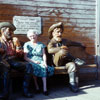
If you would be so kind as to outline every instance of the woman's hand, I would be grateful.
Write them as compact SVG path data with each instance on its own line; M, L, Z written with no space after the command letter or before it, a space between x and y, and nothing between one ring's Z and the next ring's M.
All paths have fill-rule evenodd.
M47 64L45 63L44 64L44 65L47 69Z
M34 63L39 64L41 63L38 61L34 61Z

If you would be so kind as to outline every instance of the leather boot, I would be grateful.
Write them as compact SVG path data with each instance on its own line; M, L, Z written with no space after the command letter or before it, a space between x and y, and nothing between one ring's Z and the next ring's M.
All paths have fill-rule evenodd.
M29 90L28 90L31 77L31 75L27 75L29 74L25 75L23 85L23 95L28 98L32 98L33 96L30 92L29 94Z
M76 83L76 79L75 81L76 77L75 72L71 72L70 74L69 72L69 81L70 79L69 86L71 91L75 93L78 92L79 89Z
M86 62L83 60L79 58L76 58L69 53L67 54L67 58L69 61L73 61L76 65L81 66L85 64Z
M77 57L74 61L76 65L77 64L79 66L81 66L85 64L85 61L78 58Z
M8 72L4 72L3 77L3 89L1 94L0 95L0 99L7 99L9 96L9 76Z

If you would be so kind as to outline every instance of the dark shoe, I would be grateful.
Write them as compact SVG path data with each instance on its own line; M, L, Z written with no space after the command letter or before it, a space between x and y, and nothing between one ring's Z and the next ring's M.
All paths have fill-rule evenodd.
M84 63L86 62L78 58L76 58L74 62L76 63L74 64L77 64L79 66L86 64Z
M0 100L6 100L10 97L9 96L8 94L0 94Z
M79 90L78 86L75 84L70 84L69 86L71 91L75 93L77 93Z
M32 98L34 96L30 93L24 93L23 95L27 98Z
M48 91L44 91L43 93L46 97L47 96L49 95Z
M41 91L39 90L35 90L36 95L37 94L41 93Z
M10 83L9 78L9 73L8 72L4 72L3 76L4 74L3 78L3 82L2 80L3 84L2 88L3 87L2 93L0 95L0 99L3 98L4 100L9 97L9 84L10 86L9 81Z

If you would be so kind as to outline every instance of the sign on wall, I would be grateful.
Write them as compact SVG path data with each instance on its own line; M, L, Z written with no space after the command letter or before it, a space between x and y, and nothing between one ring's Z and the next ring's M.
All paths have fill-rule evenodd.
M41 34L41 17L37 17L23 16L14 16L13 19L13 24L15 25L16 29L14 32L14 34L26 34L29 29L34 29L38 30L39 34Z

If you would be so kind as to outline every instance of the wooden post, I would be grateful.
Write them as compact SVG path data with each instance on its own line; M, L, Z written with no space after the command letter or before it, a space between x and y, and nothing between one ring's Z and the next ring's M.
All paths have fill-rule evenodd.
M98 71L97 69L98 73L98 78L100 81L100 0L97 0L96 5L96 51L97 59L97 63Z

